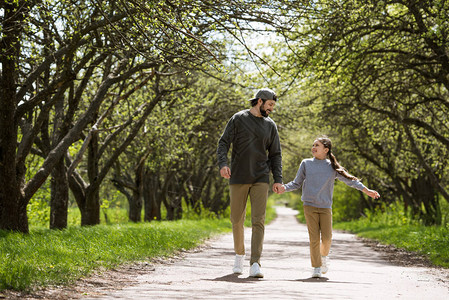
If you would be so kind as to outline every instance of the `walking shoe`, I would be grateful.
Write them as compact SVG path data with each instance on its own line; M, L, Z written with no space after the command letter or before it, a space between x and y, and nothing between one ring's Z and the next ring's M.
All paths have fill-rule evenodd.
M261 271L260 268L259 264L256 262L254 263L253 263L250 269L250 275L248 276L258 278L263 278L264 276Z
M312 278L320 278L321 276L321 268L319 267L315 268L314 268L312 276Z
M243 270L243 263L245 256L246 255L236 255L233 269L233 273L236 274L242 274Z
M328 256L323 256L321 257L322 263L321 270L322 274L326 274L328 272L329 266L329 260Z

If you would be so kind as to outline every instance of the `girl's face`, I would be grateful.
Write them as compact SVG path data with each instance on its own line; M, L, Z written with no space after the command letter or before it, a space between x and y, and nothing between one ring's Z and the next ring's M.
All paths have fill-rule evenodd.
M321 160L326 158L328 153L329 149L324 147L324 146L320 141L316 140L315 140L312 147L312 154L316 159L320 159Z

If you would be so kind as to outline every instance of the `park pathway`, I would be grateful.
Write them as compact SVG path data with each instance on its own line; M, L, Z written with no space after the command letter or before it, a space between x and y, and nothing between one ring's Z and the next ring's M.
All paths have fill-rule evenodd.
M403 267L390 264L381 254L366 246L352 235L334 231L330 270L322 279L311 278L307 229L305 225L297 223L294 210L284 207L277 207L278 218L266 227L264 249L261 261L264 279L248 278L249 265L247 261L243 274L238 276L231 273L234 257L232 246L232 234L227 234L211 241L209 246L203 251L187 254L184 258L176 260L170 264L157 264L154 270L137 278L138 284L113 291L106 291L92 299L267 299L311 299L315 300L334 299L449 299L449 271L416 267ZM251 230L247 228L245 235L247 252L249 252Z

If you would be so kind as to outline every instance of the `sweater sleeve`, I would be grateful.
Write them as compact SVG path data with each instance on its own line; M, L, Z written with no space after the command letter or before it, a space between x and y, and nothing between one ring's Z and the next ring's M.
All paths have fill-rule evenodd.
M234 115L228 122L223 133L218 142L217 150L217 154L219 169L220 169L225 166L228 166L228 162L227 155L234 137Z
M356 180L352 180L345 177L338 173L337 174L336 178L347 185L358 190L362 191L365 187L362 183L361 181Z
M285 191L287 192L295 190L302 188L302 185L305 179L305 165L304 161L302 161L298 170L296 176L294 180L289 182L290 183L285 184Z
M268 156L271 164L271 169L273 174L274 182L277 183L282 183L282 158L280 140L279 136L276 125L275 127L273 140L269 148L269 152Z

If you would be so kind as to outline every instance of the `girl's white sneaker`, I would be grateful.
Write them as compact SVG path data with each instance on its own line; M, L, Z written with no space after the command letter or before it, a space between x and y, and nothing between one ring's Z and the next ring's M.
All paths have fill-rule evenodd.
M245 256L246 255L236 255L233 269L233 273L236 274L242 274L243 270L243 264Z
M312 276L312 278L320 278L321 276L321 268L319 267L315 268L314 268Z
M323 256L321 257L322 263L321 270L322 274L326 274L328 272L329 266L329 260L328 256Z

